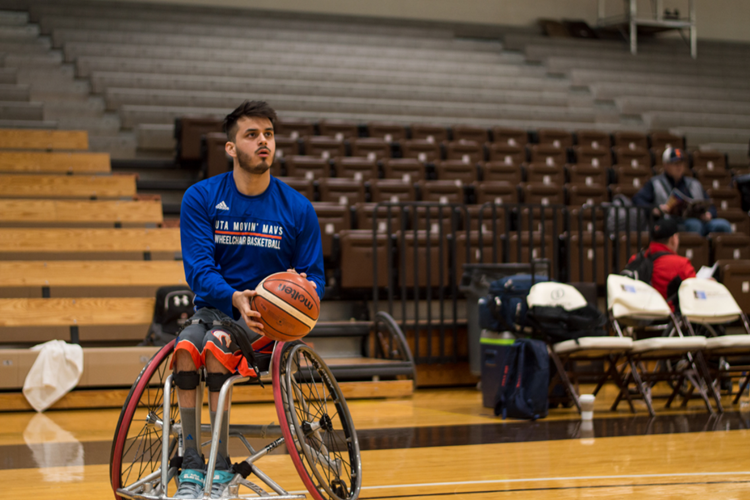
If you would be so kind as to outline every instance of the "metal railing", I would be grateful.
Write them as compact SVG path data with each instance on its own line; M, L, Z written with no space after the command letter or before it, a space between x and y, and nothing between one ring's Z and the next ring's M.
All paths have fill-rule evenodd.
M374 313L383 310L395 317L404 332L413 331L413 354L417 363L439 363L463 361L466 357L459 345L462 329L467 327L460 284L464 264L530 262L537 259L548 259L550 263L550 278L560 281L587 281L603 284L607 274L619 271L630 256L645 244L644 232L653 224L653 216L648 208L622 207L609 204L571 207L561 205L505 204L490 203L475 205L423 202L385 202L377 204L373 213L373 276L378 277L378 252L386 251L387 286L383 289L374 278L372 293ZM378 244L377 234L389 234L384 247Z

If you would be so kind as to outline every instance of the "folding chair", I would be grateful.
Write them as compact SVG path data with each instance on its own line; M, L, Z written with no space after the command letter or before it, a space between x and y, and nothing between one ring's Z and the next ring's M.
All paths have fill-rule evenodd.
M644 401L651 416L655 416L652 402L651 389L658 381L665 381L672 384L673 391L668 398L665 407L669 407L677 395L681 394L683 382L687 380L692 384L687 394L683 394L683 406L696 389L699 393L710 413L714 413L704 386L705 379L700 375L708 372L700 352L706 347L706 338L702 336L683 337L678 321L663 297L649 284L623 276L611 274L607 280L608 311L611 323L618 335L622 336L622 326L642 327L655 321L667 321L672 328L668 335L676 333L677 337L663 336L633 341L632 349L627 353L628 365L623 370L630 368L628 375L623 377L621 389L612 406L614 411L623 398L629 399L638 394ZM647 370L645 363L650 361L657 361L656 368L652 371ZM630 383L635 385L635 393L630 390ZM681 362L673 362L677 357ZM635 411L631 404L631 411Z
M595 396L607 380L612 380L622 390L621 377L617 370L617 363L632 347L633 342L631 338L620 336L589 336L548 344L548 352L557 370L557 374L580 413L580 406L576 389L572 383L571 378L575 379L575 361L582 361L605 360L608 364L607 370L600 378L594 391ZM566 284L551 282L541 282L532 286L527 299L527 304L530 309L536 306L560 306L569 311L586 306L587 302L583 295L573 286ZM554 387L551 382L550 388Z
M740 308L731 293L723 284L710 280L693 278L682 281L678 293L682 322L691 335L706 332L706 355L707 361L712 359L718 361L718 369L714 371L715 379L731 379L737 377L750 370L750 366L741 363L741 357L750 356L750 327L747 316ZM746 334L723 335L717 336L714 327L734 322L741 319ZM745 377L732 404L737 404L743 391L750 381L750 377ZM711 384L713 390L716 394L715 384ZM732 364L729 360L738 361ZM721 407L718 398L716 403Z

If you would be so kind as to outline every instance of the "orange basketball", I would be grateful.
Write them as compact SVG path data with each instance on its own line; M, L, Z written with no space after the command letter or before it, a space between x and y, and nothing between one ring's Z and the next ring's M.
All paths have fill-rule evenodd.
M252 303L253 309L261 313L261 317L258 321L264 325L263 334L270 339L278 341L291 341L300 339L307 335L315 325L319 317L320 305L319 297L312 283L298 274L290 272L279 272L271 275L264 279L256 288L256 293Z

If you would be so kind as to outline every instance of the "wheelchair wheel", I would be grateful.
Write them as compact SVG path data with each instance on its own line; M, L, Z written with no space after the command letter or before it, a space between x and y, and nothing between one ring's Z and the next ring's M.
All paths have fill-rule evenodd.
M296 468L307 489L315 500L353 500L358 497L361 485L361 464L358 440L344 396L330 370L321 358L309 347L300 343L277 345L273 358L272 369L274 397L281 428L289 452Z
M164 382L171 373L169 369L169 361L174 349L174 340L156 353L143 369L132 386L121 412L115 432L110 459L110 473L111 483L116 499L122 500L116 491L120 488L128 487L161 469L162 451L162 434ZM171 423L179 420L179 410L176 400L176 391L171 392ZM142 492L148 492L155 486L160 485L161 477L155 477L140 486ZM170 458L177 453L177 438L173 437L170 442Z

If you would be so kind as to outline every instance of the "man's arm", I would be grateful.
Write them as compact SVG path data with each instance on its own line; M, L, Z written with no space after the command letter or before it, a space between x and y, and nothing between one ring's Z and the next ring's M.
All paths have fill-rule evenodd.
M654 205L654 190L652 181L649 181L633 196L632 201L635 206L644 207L649 207Z
M686 260L679 273L679 277L683 280L696 277L696 272L692 264L689 260Z
M308 280L313 281L316 285L316 289L321 299L323 295L325 284L325 279L320 228L317 216L312 206L308 203L299 221L299 232L296 241L296 246L292 262L292 266L297 272L306 274Z
M710 214L710 216L703 216L704 220L709 220L717 217L717 213L716 208L714 204L711 204L708 208L706 212L706 214ZM704 199L708 201L709 197L706 191L703 187L701 187Z
M225 280L220 273L215 261L215 244L212 224L206 209L206 204L202 198L203 193L195 188L190 188L185 194L182 201L180 222L182 254L186 278L192 290L202 299L223 312L232 317L232 297L235 291Z

